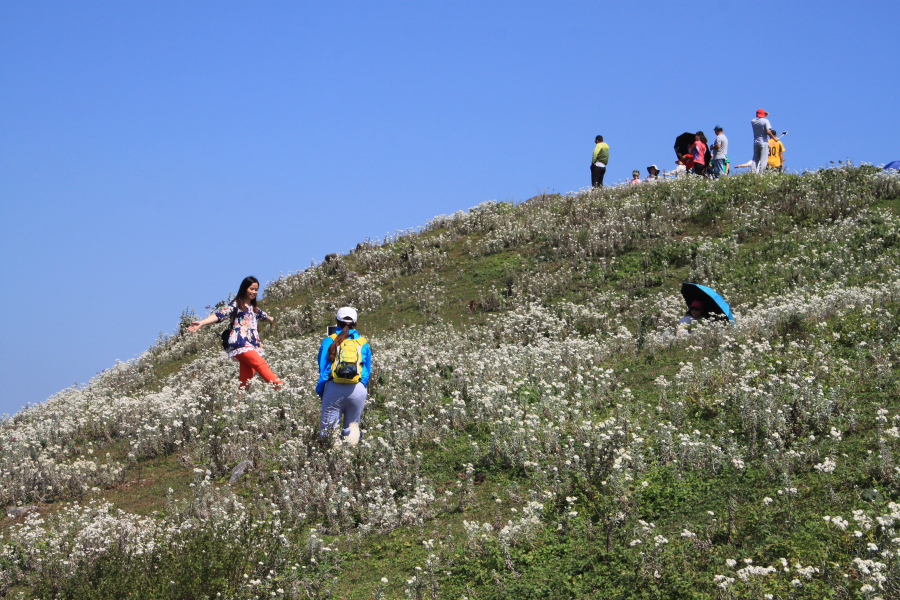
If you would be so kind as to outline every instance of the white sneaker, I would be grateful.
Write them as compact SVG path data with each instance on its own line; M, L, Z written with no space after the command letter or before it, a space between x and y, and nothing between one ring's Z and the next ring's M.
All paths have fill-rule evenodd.
M346 438L348 443L352 446L357 445L360 439L360 435L359 424L355 422L349 424L350 432Z

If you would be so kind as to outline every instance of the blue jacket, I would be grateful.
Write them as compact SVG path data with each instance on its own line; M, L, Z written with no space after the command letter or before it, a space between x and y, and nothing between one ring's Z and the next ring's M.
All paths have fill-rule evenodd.
M332 363L328 361L328 351L333 343L332 337L326 337L322 342L319 350L317 359L320 375L316 387L316 393L321 397L324 391L326 382L331 378L331 373ZM362 360L361 383L367 388L371 371L371 351L368 341L361 348ZM350 329L349 339L359 339L361 336L357 330ZM343 329L339 329L336 333L340 334Z

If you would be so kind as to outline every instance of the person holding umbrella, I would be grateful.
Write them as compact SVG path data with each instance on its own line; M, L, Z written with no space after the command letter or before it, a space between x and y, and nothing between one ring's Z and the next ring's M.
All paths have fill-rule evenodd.
M689 306L688 310L684 316L679 321L676 335L680 336L688 333L692 324L708 318L710 315L706 309L704 303L700 300L694 300Z
M674 148L677 159L682 160L684 156L690 152L690 148L696 140L696 133L684 132L676 138Z
M704 320L727 321L734 322L734 317L728 304L721 295L711 288L697 284L686 282L682 284L681 293L688 307L687 313L679 321L676 334L680 336L688 333L690 326Z

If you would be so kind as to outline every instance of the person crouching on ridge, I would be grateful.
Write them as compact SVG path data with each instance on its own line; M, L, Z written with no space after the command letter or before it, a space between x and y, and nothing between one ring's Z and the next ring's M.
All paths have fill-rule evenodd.
M322 398L321 417L321 434L323 438L329 436L332 429L340 425L342 438L346 439L351 445L357 444L362 437L359 424L365 406L367 395L367 388L371 371L371 350L367 340L355 329L358 316L356 310L350 307L341 307L336 314L337 330L322 341L318 354L319 377L315 392Z
M255 277L249 276L242 281L235 299L201 321L193 321L187 331L194 332L204 325L225 320L230 320L230 328L223 332L223 346L229 357L240 364L240 390L245 389L257 371L265 381L275 385L276 389L283 387L283 381L271 371L266 362L262 357L264 352L259 336L257 323L259 319L267 320L274 326L274 319L256 306L259 289L259 282Z

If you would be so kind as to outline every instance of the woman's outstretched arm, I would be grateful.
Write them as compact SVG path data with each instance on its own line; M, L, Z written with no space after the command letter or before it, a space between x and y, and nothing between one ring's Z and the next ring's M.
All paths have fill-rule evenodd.
M189 332L194 332L198 330L201 326L212 323L218 322L219 320L215 313L214 313L199 321L193 321L191 325L188 329Z

